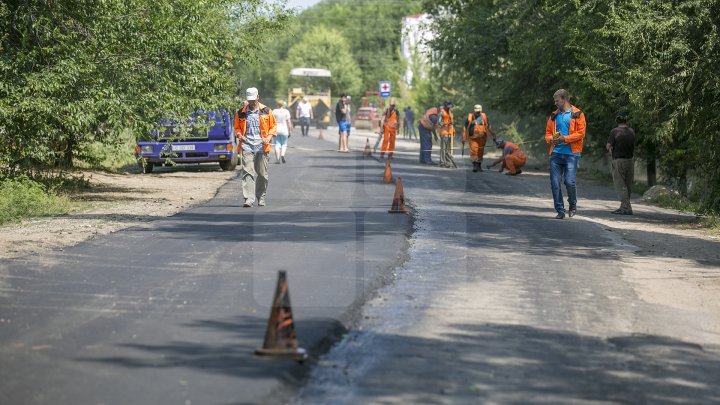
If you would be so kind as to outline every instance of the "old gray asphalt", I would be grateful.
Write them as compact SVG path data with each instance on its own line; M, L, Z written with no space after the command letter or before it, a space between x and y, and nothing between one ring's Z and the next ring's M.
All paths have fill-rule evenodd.
M382 167L373 160L334 152L330 143L293 136L287 165L272 165L267 208L241 208L239 178L227 183L212 201L168 218L90 241L46 256L0 263L0 390L0 404L201 404L276 403L291 395L312 364L254 359L252 353L262 342L278 269L287 269L299 343L315 357L326 350L338 335L342 334L368 293L392 277L392 271L404 260L411 223L410 216L387 214L394 188L381 183Z
M385 288L364 308L362 324L325 355L296 402L303 404L497 404L720 403L720 336L706 325L712 320L716 326L718 315L649 303L640 298L624 271L631 261L662 266L662 258L685 253L674 248L688 243L707 244L707 249L720 249L719 242L668 236L669 246L642 252L627 240L641 241L646 231L613 232L612 226L598 225L593 218L619 219L608 213L619 204L611 188L594 186L580 179L579 213L575 218L555 221L547 174L530 170L515 178L494 172L472 173L467 169L451 170L417 165L415 153L401 155L394 165L394 173L404 175L405 195L415 203L417 219L407 262L398 271L398 281ZM637 204L633 221L688 220L685 216ZM720 258L710 263L698 260L699 272L720 276ZM658 278L672 269L658 268Z

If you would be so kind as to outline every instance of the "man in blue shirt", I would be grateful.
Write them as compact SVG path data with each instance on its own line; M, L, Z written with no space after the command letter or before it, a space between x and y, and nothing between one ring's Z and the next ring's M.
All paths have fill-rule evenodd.
M582 151L586 127L584 112L569 103L570 95L567 90L561 89L555 92L553 99L557 110L552 113L547 122L545 138L547 143L551 145L550 152L550 178L555 210L557 211L556 219L564 219L566 214L561 187L563 179L567 191L569 207L567 213L568 217L573 217L576 212L577 202L576 175L578 164Z

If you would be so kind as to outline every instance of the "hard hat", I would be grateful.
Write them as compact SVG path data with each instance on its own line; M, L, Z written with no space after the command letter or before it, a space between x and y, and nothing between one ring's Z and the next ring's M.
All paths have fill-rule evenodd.
M250 101L257 100L258 96L258 89L254 87L250 87L252 88L248 88L246 92L246 99Z
M474 111L477 112L482 112L482 105L478 104L477 104L475 105L474 106Z

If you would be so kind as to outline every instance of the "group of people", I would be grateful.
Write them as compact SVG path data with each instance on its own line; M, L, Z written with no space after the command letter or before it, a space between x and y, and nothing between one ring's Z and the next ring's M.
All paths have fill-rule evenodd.
M274 143L277 163L286 163L287 141L293 129L290 112L284 108L284 101L278 102L278 109L272 110L260 103L257 88L249 88L246 95L247 103L235 116L235 128L242 165L242 187L245 207L265 206L268 180L268 155ZM567 90L561 89L554 92L553 101L556 108L550 115L546 123L545 140L549 145L550 183L557 220L575 216L577 210L577 195L576 176L586 130L586 122L584 112L570 103L570 95ZM481 172L485 145L491 135L495 146L502 151L502 155L485 168L489 169L500 164L500 172L506 171L510 175L520 175L527 158L517 144L506 140L498 140L481 105L477 104L464 121L462 143L469 142L470 158L474 172ZM630 197L634 174L633 158L636 133L627 124L627 114L619 113L616 118L618 126L611 131L606 147L612 158L612 170L614 184L622 205L612 214L633 215ZM420 164L434 164L431 158L433 136L440 138L439 165L443 167L456 167L453 157L452 142L455 132L451 100L446 100L442 105L429 108L419 121L420 147ZM381 156L393 157L400 115L392 98L382 117L383 137ZM339 128L339 152L348 152L348 138L351 127L351 108L349 95L342 95L336 107L336 117ZM308 126L312 115L312 109L304 98L295 112L303 127ZM561 183L565 185L568 207L564 204ZM307 137L307 129L303 128L302 135Z

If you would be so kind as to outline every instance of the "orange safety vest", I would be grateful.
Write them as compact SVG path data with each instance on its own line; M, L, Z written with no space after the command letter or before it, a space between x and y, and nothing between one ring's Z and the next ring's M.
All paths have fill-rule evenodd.
M419 121L422 126L427 129L431 131L435 129L435 124L438 118L438 107L430 107L425 113L423 117Z
M569 143L572 153L581 153L583 148L583 142L586 130L585 114L579 109L571 105L571 115L568 135L565 139L566 143ZM548 144L552 142L553 136L557 132L556 127L556 120L559 110L555 110L548 119L546 126L546 130L545 139ZM552 154L555 145L551 145L548 155Z
M438 124L440 128L439 133L440 136L451 136L455 134L455 130L453 124L453 115L451 111L449 112L444 109L444 108L440 110L438 120Z
M385 116L384 121L384 127L391 130L393 129L397 129L398 127L398 111L395 109L391 109L387 108L384 115Z
M486 114L481 112L481 117L480 123L478 123L473 113L469 113L467 127L465 128L466 136L470 138L476 138L487 135L488 125ZM470 126L473 126L473 133L470 135L469 131ZM474 121L474 126L472 125Z
M275 136L277 135L277 123L271 109L258 102L261 137L265 138L270 135ZM235 133L237 138L245 137L247 117L247 110L248 106L244 106L241 110L236 113L235 118ZM269 143L264 146L264 152L270 152L271 146ZM237 148L240 148L239 143Z
M525 155L516 144L512 143L514 142L505 141L506 146L503 149L503 154L508 147L513 148L512 152L508 153L507 155L512 155L520 157L525 157Z

